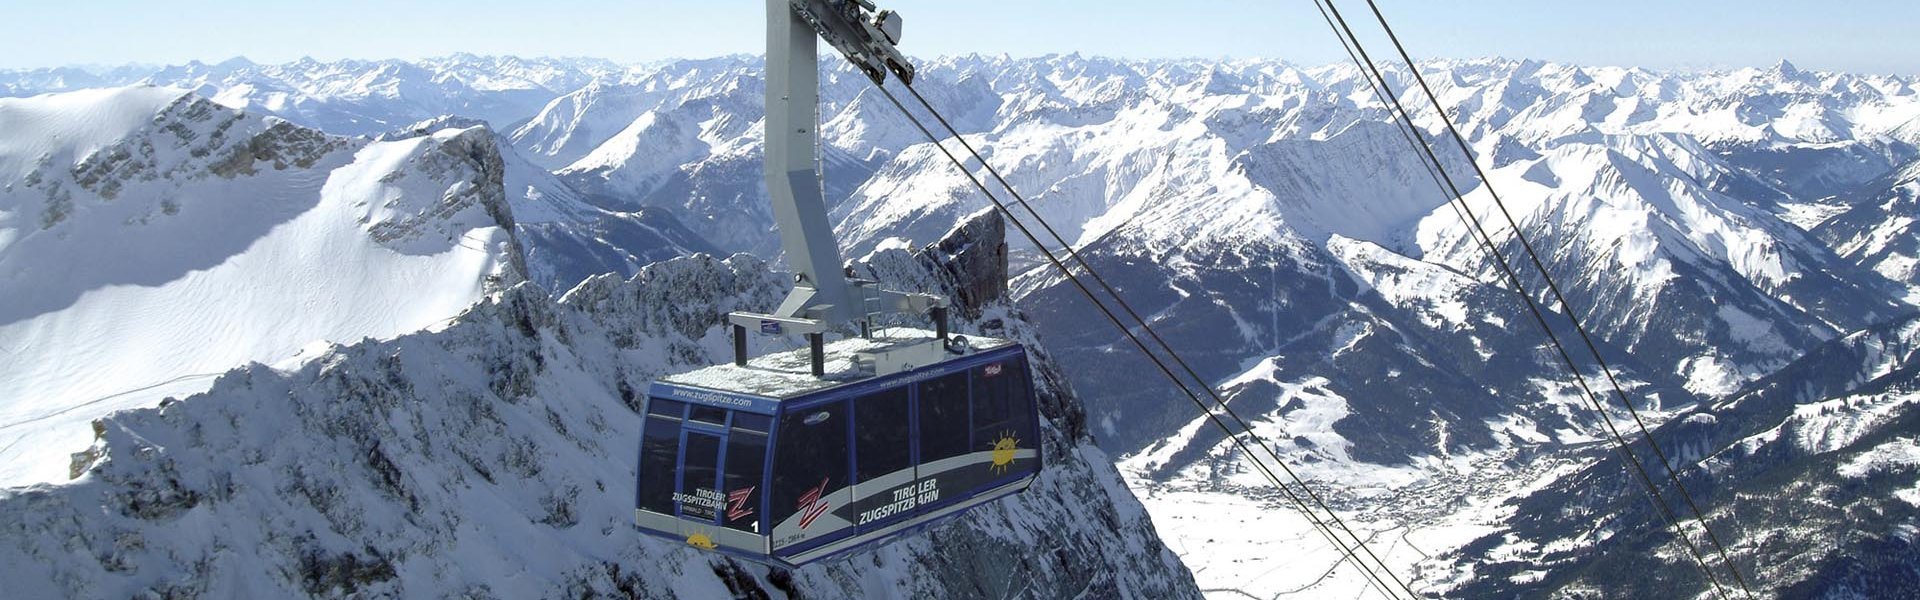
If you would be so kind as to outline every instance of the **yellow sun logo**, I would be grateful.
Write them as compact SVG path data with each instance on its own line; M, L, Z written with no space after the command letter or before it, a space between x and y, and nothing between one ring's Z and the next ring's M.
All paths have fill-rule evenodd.
M1007 471L1015 458L1019 440L1013 436L1013 431L1003 431L1000 438L993 443L991 454L992 462L990 467L994 473L1003 473Z
M688 537L686 541L689 545L706 550L714 550L717 546L715 542L705 533L694 533Z

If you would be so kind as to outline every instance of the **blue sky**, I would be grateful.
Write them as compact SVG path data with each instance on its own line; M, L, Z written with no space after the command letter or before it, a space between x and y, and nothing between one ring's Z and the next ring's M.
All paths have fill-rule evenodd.
M763 43L762 0L409 0L382 2L363 0L5 0L0 3L0 68L89 64L213 62L240 55L262 62L281 62L308 55L318 58L415 58L453 53L595 56L625 61L759 52ZM1584 63L1666 68L1760 66L1788 58L1801 67L1920 75L1920 37L1910 34L1920 20L1920 1L1854 0L1845 3L1798 0L1625 0L1566 2L1547 0L1378 0L1416 56L1467 57L1495 55ZM1344 59L1308 0L1030 0L1024 1L878 0L906 16L905 45L913 55L978 53L1023 56L1070 52L1127 57L1279 57L1313 65ZM1363 1L1340 0L1349 18L1372 23Z

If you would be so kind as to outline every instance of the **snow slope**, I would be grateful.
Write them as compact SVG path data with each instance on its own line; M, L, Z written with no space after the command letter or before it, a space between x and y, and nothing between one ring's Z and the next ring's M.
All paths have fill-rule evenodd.
M1889 318L1905 311L1893 289L1849 263L1807 232L1712 186L1716 178L1734 178L1733 169L1689 137L1624 135L1600 137L1595 143L1564 143L1536 159L1519 161L1491 172L1502 199L1576 305L1584 322L1598 335L1670 365L1668 374L1699 395L1722 396L1784 364L1823 339ZM1427 259L1478 272L1493 281L1497 273L1457 212L1443 208L1420 222L1417 238ZM1511 229L1484 190L1469 196L1470 210L1484 220L1497 240L1510 241ZM1525 256L1518 243L1509 241L1503 250L1509 257ZM1528 277L1537 289L1545 287L1528 266Z
M0 439L7 483L65 478L66 454L87 443L86 421L122 407L149 405L162 394L204 389L213 375L244 363L284 361L314 342L391 336L434 326L490 292L525 278L495 173L474 158L476 145L492 143L485 130L447 130L413 140L375 143L339 138L223 107L176 89L133 87L0 101L0 173L8 181L0 194L0 391Z

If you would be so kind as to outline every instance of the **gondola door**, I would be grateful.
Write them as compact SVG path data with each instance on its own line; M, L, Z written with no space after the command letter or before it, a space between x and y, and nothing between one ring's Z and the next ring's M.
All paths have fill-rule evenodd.
M683 435L675 497L679 517L686 520L717 524L720 511L724 504L724 496L720 489L719 468L723 459L724 436L717 434L700 431L688 426Z

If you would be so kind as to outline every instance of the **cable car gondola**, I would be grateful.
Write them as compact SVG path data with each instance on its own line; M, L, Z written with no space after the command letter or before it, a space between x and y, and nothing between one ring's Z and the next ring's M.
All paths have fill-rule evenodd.
M896 48L901 18L889 10L870 17L868 0L768 0L766 183L786 259L795 275L795 288L772 314L730 313L735 361L658 379L648 390L637 473L635 522L642 531L756 561L793 566L868 545L1028 488L1040 469L1039 422L1026 350L1012 340L948 335L946 298L888 290L844 273L824 204L817 165L817 40L825 39L878 84L889 73L911 82L914 68ZM805 337L809 348L748 358L748 331ZM936 329L872 329L875 317L890 314L925 315Z
M863 355L925 344L933 332L903 328L837 342L823 348L830 375L822 379L807 372L807 350L762 356L743 366L721 365L659 379L649 390L640 459L637 520L642 530L759 561L796 565L868 544L1025 489L1039 472L1038 428L1025 349L1007 340L971 338L971 352L882 376L868 376L858 364Z

